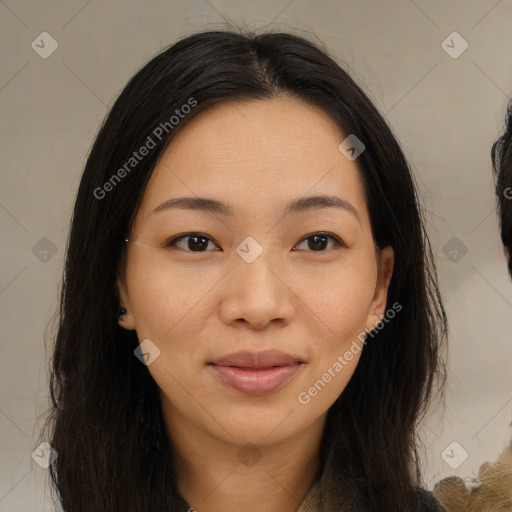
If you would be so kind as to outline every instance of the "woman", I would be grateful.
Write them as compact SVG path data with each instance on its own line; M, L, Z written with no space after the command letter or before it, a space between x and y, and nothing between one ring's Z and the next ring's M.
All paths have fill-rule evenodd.
M190 35L158 55L132 78L110 111L91 149L76 200L68 248L60 316L52 367L50 441L59 456L49 470L65 512L92 511L346 511L418 511L438 509L434 497L421 488L416 432L437 380L445 378L439 351L446 334L446 319L437 286L434 265L409 167L394 136L366 95L328 55L304 39L287 34L246 35L220 31Z

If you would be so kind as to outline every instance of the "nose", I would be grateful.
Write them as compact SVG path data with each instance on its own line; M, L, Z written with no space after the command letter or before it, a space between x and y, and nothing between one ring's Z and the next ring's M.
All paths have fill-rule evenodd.
M220 315L225 324L232 325L239 323L246 324L255 330L262 330L272 323L285 325L291 321L296 310L296 296L287 283L286 275L281 266L267 260L264 251L256 260L250 263L240 259L228 276L227 286L224 291L220 308Z

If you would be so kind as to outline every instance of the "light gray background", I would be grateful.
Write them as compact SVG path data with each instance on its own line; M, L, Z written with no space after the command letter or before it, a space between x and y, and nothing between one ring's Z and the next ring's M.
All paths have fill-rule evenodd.
M424 203L451 330L446 410L431 414L422 432L425 445L424 465L427 487L446 475L475 476L482 461L495 459L509 440L512 405L511 355L512 289L498 234L489 157L490 146L502 129L507 98L512 96L512 0L415 0L361 1L264 0L256 2L227 0L69 1L0 0L2 186L0 195L1 259L0 285L2 352L0 363L0 430L1 436L0 511L51 510L43 486L47 472L30 459L40 424L36 421L48 403L47 368L43 333L56 307L70 213L84 163L97 129L118 93L137 69L178 37L198 30L226 28L225 20L257 30L269 28L291 31L314 39L315 34L363 86L391 124L415 170ZM441 43L456 30L470 46L456 60L445 52ZM440 455L455 440L470 455L457 469L450 467ZM45 60L30 45L45 30L58 42L58 49ZM452 252L448 243L454 236L467 253ZM452 461L461 460L463 451L448 451ZM461 42L446 42L459 51Z

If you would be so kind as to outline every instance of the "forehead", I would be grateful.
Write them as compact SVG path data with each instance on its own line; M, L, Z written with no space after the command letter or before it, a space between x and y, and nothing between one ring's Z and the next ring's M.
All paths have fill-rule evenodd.
M267 100L233 101L220 103L208 108L186 123L171 142L159 160L146 189L141 207L146 214L160 202L179 195L192 195L213 197L235 205L264 208L276 203L284 204L296 198L314 194L336 195L354 204L364 217L366 208L362 183L356 163L347 159L337 148L345 136L330 116L320 108L297 99L285 97Z

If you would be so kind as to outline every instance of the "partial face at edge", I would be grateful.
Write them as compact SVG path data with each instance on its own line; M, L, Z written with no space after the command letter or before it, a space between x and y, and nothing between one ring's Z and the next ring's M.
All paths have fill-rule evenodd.
M121 326L136 330L140 342L149 338L161 354L147 367L161 390L166 421L234 444L278 442L294 437L323 416L348 383L360 358L360 351L336 373L331 368L365 329L371 329L385 312L386 296L393 265L393 250L387 247L377 259L363 187L355 161L351 163L337 148L345 136L323 110L296 99L282 98L269 100L222 103L209 108L187 123L162 155L145 190L129 239L140 243L128 243L125 276L118 283L122 306L127 309ZM239 351L256 353L278 350L301 362L296 372L276 390L254 394L228 384L211 363ZM232 215L194 209L161 207L167 200L184 196L214 199L232 207ZM335 196L351 206L343 208L330 206L285 213L285 206L295 200L322 195ZM326 384L313 397L307 392L320 378ZM262 390L254 381L261 378L248 376L248 388ZM189 233L198 236L179 239L175 237ZM322 376L330 371L331 379L326 383Z

